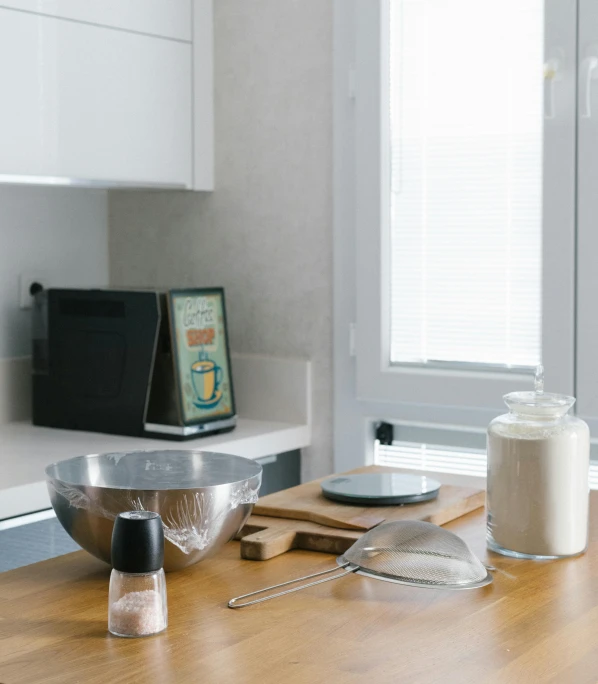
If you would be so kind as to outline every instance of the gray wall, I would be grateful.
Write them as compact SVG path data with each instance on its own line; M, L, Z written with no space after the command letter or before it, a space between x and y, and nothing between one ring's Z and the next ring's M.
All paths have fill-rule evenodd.
M20 310L20 276L41 279L44 286L91 287L106 286L108 282L108 250L107 199L104 191L77 188L35 187L1 185L0 190L0 322L0 359L29 356L31 352L30 328L31 310Z
M200 286L223 285L226 289L232 348L237 351L312 359L313 365L313 446L305 455L303 477L315 477L332 471L332 379L331 375L332 287L332 0L215 0L216 168L216 192L201 194L186 192L110 192L109 206L111 283L118 285Z

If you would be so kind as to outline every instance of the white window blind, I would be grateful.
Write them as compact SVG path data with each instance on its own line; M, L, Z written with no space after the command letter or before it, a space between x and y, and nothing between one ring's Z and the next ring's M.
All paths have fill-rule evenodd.
M390 299L391 363L458 362L520 367L535 367L541 357L541 269L544 1L534 0L391 0L390 45L391 224L390 229L391 294Z
M375 454L375 463L381 465L433 472L443 472L482 477L486 477L486 454L484 449L470 449L422 443L413 443L396 441L391 445L376 445Z
M480 477L486 477L486 453L484 449L462 448L423 443L413 443L401 441L396 441L391 445L381 445L376 441L374 453L374 464L421 471L447 473ZM598 444L592 442L591 451L592 459L589 472L589 483L591 489L598 489Z

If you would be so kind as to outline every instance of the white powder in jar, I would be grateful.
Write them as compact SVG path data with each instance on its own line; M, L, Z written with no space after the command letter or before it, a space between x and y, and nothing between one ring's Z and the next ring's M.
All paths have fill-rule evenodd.
M166 622L161 594L153 589L143 591L129 592L113 603L110 610L110 619L109 630L113 633L124 636L141 636L153 634L166 629Z
M567 556L582 553L587 547L589 491L589 429L584 422L572 416L559 417L552 421L509 414L493 421L488 431L488 467L487 498L489 547L535 556Z

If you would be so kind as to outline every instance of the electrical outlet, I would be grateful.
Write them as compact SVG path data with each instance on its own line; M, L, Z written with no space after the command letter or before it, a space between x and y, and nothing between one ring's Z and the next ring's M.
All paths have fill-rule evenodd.
M24 310L31 309L33 305L33 297L30 290L33 283L38 283L44 287L42 288L47 288L51 286L48 278L48 274L40 270L33 270L31 271L22 273L19 277L19 303L20 309Z

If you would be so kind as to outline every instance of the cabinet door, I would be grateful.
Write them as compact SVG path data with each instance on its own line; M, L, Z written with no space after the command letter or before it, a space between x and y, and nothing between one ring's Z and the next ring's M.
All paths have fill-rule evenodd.
M183 40L190 41L192 36L191 23L191 0L97 0L89 2L78 0L3 0L2 5L19 10L68 19Z
M152 184L190 186L192 170L191 48L189 44L10 10L0 10L0 85L4 103L0 110L0 175L48 176L113 183Z

